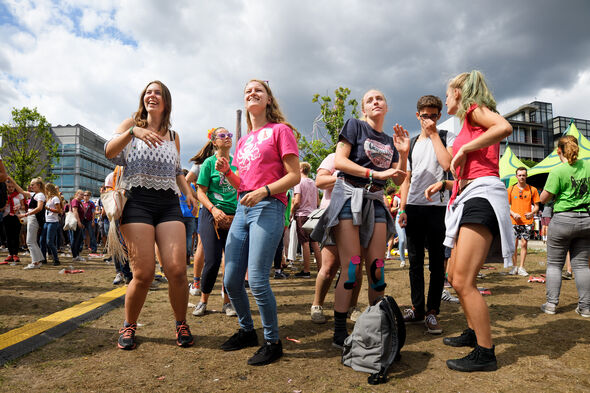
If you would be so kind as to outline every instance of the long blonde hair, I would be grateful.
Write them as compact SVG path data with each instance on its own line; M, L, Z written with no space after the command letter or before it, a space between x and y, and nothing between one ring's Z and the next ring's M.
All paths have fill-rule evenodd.
M59 192L57 188L53 183L47 183L45 186L46 193L46 197L48 198L57 197L59 198Z
M461 101L456 116L460 118L462 121L465 120L466 113L471 105L476 104L479 106L484 106L497 113L496 102L485 81L483 74L479 70L474 70L469 73L462 73L453 78L449 83L449 87L461 89Z
M266 108L266 117L269 122L274 123L281 123L286 125L293 130L297 138L299 137L299 133L286 119L281 110L279 105L267 83L264 81L255 79L251 79L246 85L249 83L254 82L260 83L265 89L270 99L270 101ZM248 128L248 132L252 130L252 124L249 113L246 109L246 119Z
M46 187L44 182L42 178L41 177L37 177L32 179L31 178L31 183L34 183L38 185L39 187L39 192L45 194L46 194Z
M572 165L577 161L579 152L579 148L577 139L573 136L569 135L565 135L559 139L558 143L558 147L561 151L563 155L567 160L570 165Z

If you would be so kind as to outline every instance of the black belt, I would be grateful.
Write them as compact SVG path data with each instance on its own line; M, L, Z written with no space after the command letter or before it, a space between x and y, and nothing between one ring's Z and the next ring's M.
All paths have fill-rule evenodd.
M356 182L350 179L343 177L342 178L343 180L349 184L356 188L363 188L370 192L374 192L381 191L383 190L383 186L373 183L366 183Z

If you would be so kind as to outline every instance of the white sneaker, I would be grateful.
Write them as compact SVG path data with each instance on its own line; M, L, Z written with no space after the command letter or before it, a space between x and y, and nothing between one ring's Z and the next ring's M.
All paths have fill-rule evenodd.
M547 314L553 315L556 314L556 305L548 302L541 305L541 310Z
M447 289L443 289L441 297L441 300L453 303L460 303L460 300L456 297L450 294L450 293Z
M31 263L24 267L24 270L38 269L41 268L41 263L32 263L31 261Z
M237 314L232 304L230 303L224 303L222 307L222 312L223 312L228 316L237 316Z
M73 257L72 262L83 262L87 261L86 258L79 256L78 256L74 258Z
M112 284L115 285L117 285L123 283L125 278L124 279L124 275L120 272L118 272L115 277Z
M205 315L207 306L207 303L199 302L195 307L194 311L191 313L195 316L201 316Z
M357 306L353 306L355 307L350 307L348 311L349 318L350 318L352 322L356 322L358 318L362 313L362 310Z
M311 308L311 319L313 323L322 324L326 322L326 318L323 314L323 307L319 305L312 305Z
M201 292L201 289L193 282L189 284L189 291L190 295L195 296L200 296Z
M507 273L510 275L516 275L518 272L518 268L517 266L513 266L511 270Z
M400 264L400 268L404 268L406 266L406 262L405 261L401 261Z
M528 276L529 274L523 267L519 267L518 270L518 275L523 276Z
M586 318L590 318L590 309L581 309L579 305L575 310L575 312L579 314L581 316Z

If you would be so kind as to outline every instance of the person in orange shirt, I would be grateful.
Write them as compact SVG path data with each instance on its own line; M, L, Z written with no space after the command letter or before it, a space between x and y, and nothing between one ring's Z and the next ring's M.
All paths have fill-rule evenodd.
M509 274L513 275L518 274L522 276L527 276L528 274L524 267L524 263L527 255L527 247L534 221L534 217L539 210L540 197L538 191L535 187L531 186L526 183L527 177L527 169L523 167L519 167L516 171L517 184L511 186L508 190L508 196L510 207L510 213L516 240L515 252L513 256L513 267ZM518 244L520 238L520 262L517 267L517 262Z

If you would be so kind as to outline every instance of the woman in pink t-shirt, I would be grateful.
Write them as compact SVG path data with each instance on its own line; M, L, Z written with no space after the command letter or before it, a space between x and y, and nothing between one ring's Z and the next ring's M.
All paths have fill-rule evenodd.
M264 330L264 344L247 362L251 365L265 365L279 359L283 354L278 332L278 322L275 298L270 286L269 275L275 252L283 232L285 206L287 202L286 191L300 182L298 147L292 128L286 121L267 83L260 80L251 80L245 87L244 96L248 134L239 139L233 163L237 166L238 174L232 172L227 159L219 157L215 168L225 175L233 187L237 189L239 202L226 244L224 285L236 310L240 327L237 333L230 337L221 347L226 352L259 345L254 327L244 282L246 271L248 271L249 285L259 309Z
M496 110L496 103L486 84L482 74L477 70L470 73L462 73L450 81L447 91L447 112L460 118L463 122L463 126L453 145L454 156L451 163L451 170L456 181L438 182L428 188L424 193L428 199L442 188L453 189L446 216L446 245L453 248L448 270L449 281L458 294L468 322L468 328L458 337L444 338L443 343L456 347L465 346L476 348L464 358L448 360L447 367L459 371L492 371L498 369L492 341L489 312L485 301L477 288L476 278L487 257L495 237L500 237L502 244L502 255L511 256L510 244L515 242L505 234L510 234L509 209L506 199L506 189L498 176L499 142L511 134L513 128Z

